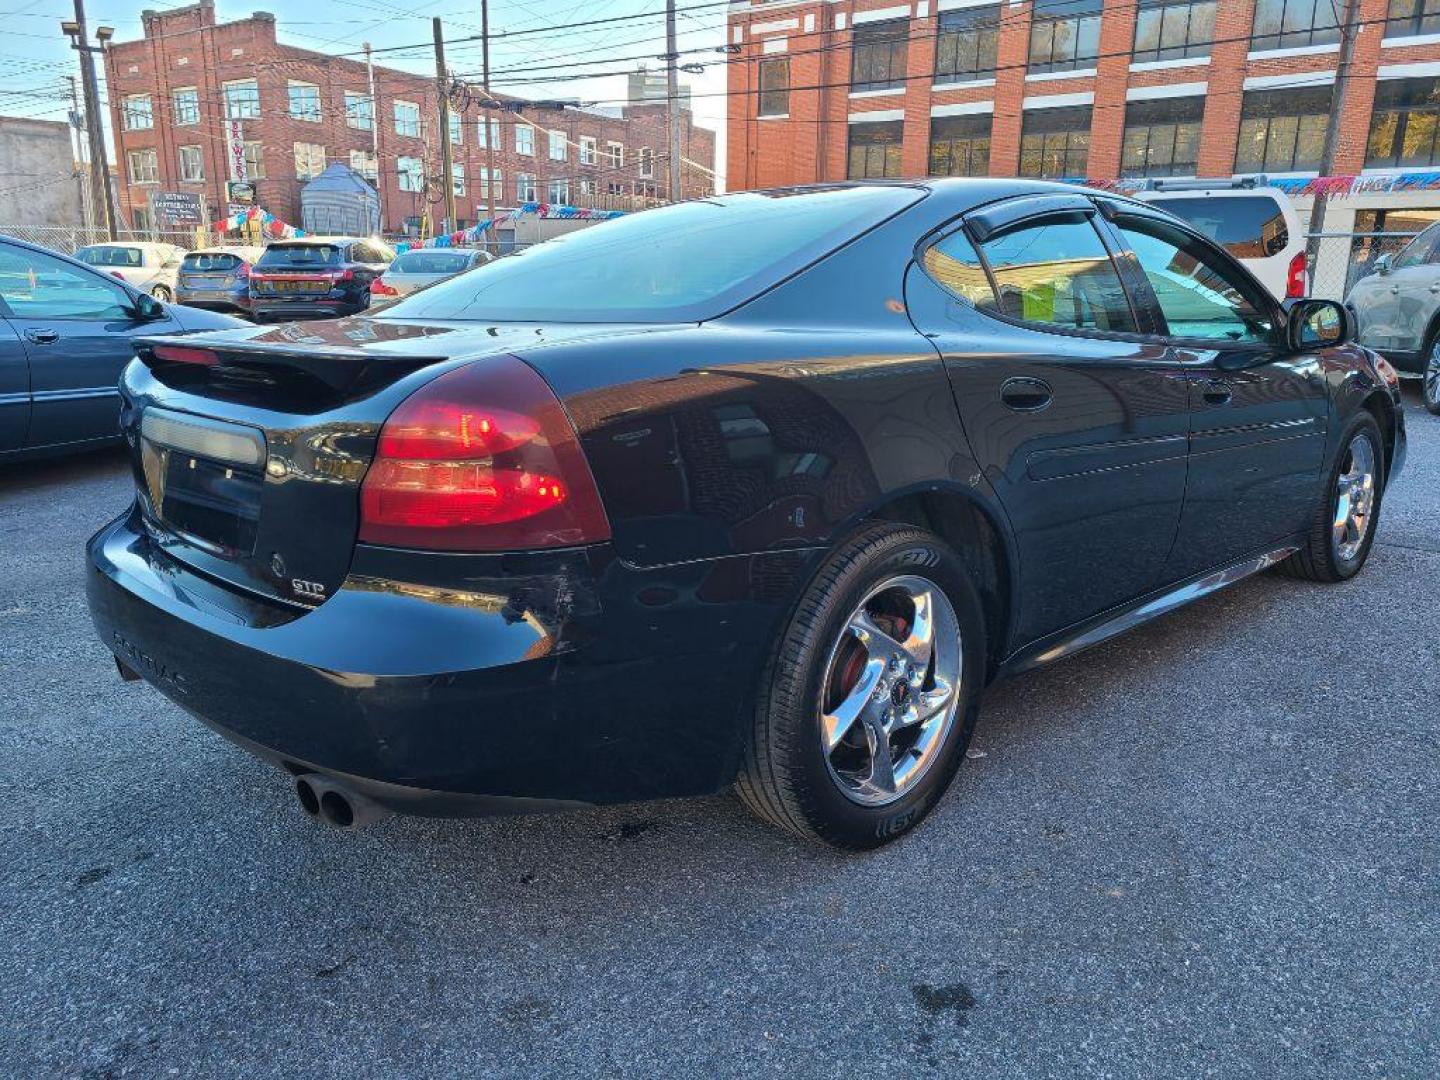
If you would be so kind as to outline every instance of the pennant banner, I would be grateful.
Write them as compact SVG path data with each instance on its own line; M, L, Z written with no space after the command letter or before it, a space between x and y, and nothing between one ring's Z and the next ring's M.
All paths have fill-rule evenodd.
M517 217L531 215L545 219L603 221L623 216L624 211L564 206L533 201L524 203L513 212L499 214L493 219L483 219L467 229L435 236L422 242L401 242L395 246L398 253L418 248L430 248L459 246L477 241L489 230L500 226Z
M251 207L246 210L214 222L210 226L211 231L222 234L241 229L248 223L253 221L258 222L265 233L274 238L281 239L301 238L307 235L305 231L282 221L270 213L257 207Z

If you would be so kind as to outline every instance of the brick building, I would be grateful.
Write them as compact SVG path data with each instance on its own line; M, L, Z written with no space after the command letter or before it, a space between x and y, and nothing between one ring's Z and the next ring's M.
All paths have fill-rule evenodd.
M226 120L241 121L249 179L255 186L255 203L286 221L300 225L300 188L332 162L345 162L379 188L386 231L399 231L427 212L434 221L444 216L438 100L434 78L375 65L373 99L365 60L306 50L277 42L275 17L263 11L233 22L217 23L213 0L203 0L191 7L142 12L143 38L114 44L106 54L106 75L121 186L121 212L139 228L151 227L152 192L191 192L203 195L208 216L221 216L229 206ZM643 103L609 111L538 105L503 96L506 108L485 110L478 89L466 110L451 115L457 216L461 227L485 216L487 172L486 139L494 140L495 206L507 209L528 201L625 209L668 197L666 106ZM713 191L714 132L695 126L689 110L682 112L682 195L693 197Z
M1112 180L1155 176L1314 175L1319 165L1337 70L1341 0L910 0L738 0L729 10L729 43L739 50L729 71L727 182L734 189L872 176L1015 175ZM1440 3L1435 0L1359 0L1359 29L1335 173L1346 175L1440 168ZM1326 231L1414 229L1440 216L1440 193L1412 192L1360 196L1331 203ZM1296 200L1305 221L1308 200Z

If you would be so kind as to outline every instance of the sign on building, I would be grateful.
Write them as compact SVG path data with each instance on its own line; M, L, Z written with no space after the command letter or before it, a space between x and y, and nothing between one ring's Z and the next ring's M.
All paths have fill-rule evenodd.
M248 207L255 204L255 189L253 184L247 181L228 181L227 188L227 195L229 203L233 206Z
M161 228L187 228L201 225L205 220L203 197L196 192L151 191L148 196L153 221Z
M229 162L230 179L237 181L248 181L248 177L243 126L241 121L232 119L225 122L227 154Z

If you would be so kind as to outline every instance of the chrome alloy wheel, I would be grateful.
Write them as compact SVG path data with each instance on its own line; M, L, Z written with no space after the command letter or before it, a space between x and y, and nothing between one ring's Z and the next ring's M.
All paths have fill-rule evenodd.
M821 693L820 712L822 749L830 772L846 797L865 806L881 806L896 801L910 791L927 772L951 731L960 698L963 658L957 615L950 601L936 584L920 576L893 577L875 586L853 612L829 654Z
M1423 393L1426 404L1432 407L1440 405L1440 338L1437 338L1431 350L1423 376Z
M1374 445L1370 438L1362 432L1352 439L1346 452L1343 472L1338 476L1336 501L1332 525L1332 541L1336 555L1341 561L1350 562L1358 555L1366 537L1375 503L1377 464L1377 457Z

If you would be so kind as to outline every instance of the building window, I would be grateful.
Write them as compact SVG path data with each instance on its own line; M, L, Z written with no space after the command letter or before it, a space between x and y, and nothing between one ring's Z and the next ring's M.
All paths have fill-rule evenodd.
M515 149L516 153L532 156L534 155L534 128L525 124L517 124L515 128Z
M1089 105L1073 107L1033 109L1024 111L1019 175L1030 177L1057 178L1083 178L1087 171L1092 109Z
M1215 0L1140 0L1136 23L1132 62L1151 62L1209 56L1213 42L1216 4Z
M420 138L420 110L418 104L397 100L393 104L394 127L396 134L414 138Z
M1250 47L1252 51L1261 51L1338 43L1340 39L1337 10L1341 5L1338 0L1272 0L1256 0Z
M1197 172L1198 152L1204 105L1204 97L1169 98L1131 102L1126 107L1121 177L1195 176Z
M988 176L992 118L989 113L932 119L929 152L929 174L933 176Z
M180 180L187 182L204 181L203 152L202 147L198 145L186 145L178 147L178 153Z
M905 78L908 34L908 20L904 18L856 26L853 32L851 86L852 92L903 87Z
M549 180L547 195L549 203L561 205L568 204L570 197L568 179Z
M128 171L130 182L139 184L159 182L158 158L156 150L152 149L130 151L127 153Z
M265 179L265 174L262 144L258 141L247 141L244 145L247 179L252 180Z
M452 177L452 189L455 196L464 196L466 191L466 184L463 164L459 163L453 163L451 167Z
M993 78L996 71L997 44L1000 21L999 6L970 8L945 12L940 15L935 74L936 82L966 81Z
M613 168L622 168L624 164L624 148L622 143L614 142L607 142L607 154L608 164Z
M850 179L896 177L901 176L901 152L903 132L903 121L853 123L849 125L848 167L847 174Z
M326 163L326 149L323 145L300 142L293 143L296 174L297 179L312 179L323 173Z
M620 197L626 194L626 186L623 182L613 181L607 182L606 189L608 195L614 197Z
M318 86L302 82L290 81L288 87L289 115L291 119L317 123L321 120L320 94Z
M638 176L642 178L652 178L654 174L654 157L653 150L649 147L641 147L638 153Z
M226 106L226 119L252 119L260 117L260 101L257 81L252 79L224 83L222 88Z
M361 130L371 130L374 122L374 102L367 94L346 91L344 95L344 107L347 126Z
M567 159L567 138L565 133L561 131L548 131L548 152L550 160L563 161Z
M1033 11L1028 68L1029 73L1041 73L1093 69L1098 61L1101 18L1103 0L1036 0Z
M1440 34L1440 0L1389 0L1388 15L1385 31L1386 38Z
M1242 116L1234 172L1249 173L1277 171L1314 171L1320 166L1333 89L1329 85L1295 90L1255 91L1243 93Z
M516 192L517 200L521 203L537 202L537 184L535 175L524 173L518 173L516 181L517 185Z
M463 145L463 118L456 110L448 113L448 122L451 146L458 147Z
M594 197L596 190L596 185L594 179L583 178L579 180L579 193L582 198L587 197Z
M407 156L398 156L397 161L397 173L399 189L403 192L419 192L423 190L424 184L423 162L418 158Z
M374 181L378 179L378 163L375 154L368 150L350 150L349 154L350 168L355 172L368 180Z
M1365 165L1369 167L1432 166L1440 162L1436 141L1440 128L1440 79L1429 77L1397 80L1383 80L1378 83L1372 116Z
M503 171L497 167L493 172L494 186L491 185L492 173L485 167L480 167L479 172L480 181L478 194L482 197L499 199L503 198Z
M123 109L124 129L129 130L148 130L153 128L154 124L152 98L148 95L131 95L123 98Z
M498 150L503 149L501 140L500 119L481 117L477 124L477 147L483 149L492 148Z
M595 165L597 161L597 146L596 139L592 137L581 136L579 140L579 160L582 165Z
M200 119L198 90L194 88L187 88L174 91L173 102L174 121L177 126L186 126L198 124Z
M788 115L789 76L789 59L784 57L760 61L758 79L759 84L758 107L758 115L762 117L780 117Z

